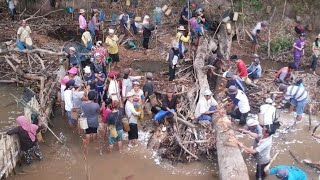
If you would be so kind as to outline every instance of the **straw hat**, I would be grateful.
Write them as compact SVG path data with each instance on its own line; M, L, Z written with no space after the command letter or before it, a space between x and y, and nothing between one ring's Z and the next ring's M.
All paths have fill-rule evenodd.
M256 120L252 118L251 118L247 120L246 125L250 127L252 126L259 125L259 122Z
M115 30L113 29L109 29L108 32L110 34L114 34Z
M239 89L235 86L233 85L229 87L227 92L229 92L227 93L232 95L233 94L237 94L238 90Z
M79 14L85 13L85 10L84 9L80 9L79 12Z
M185 31L186 29L185 30L184 26L179 26L178 29L180 31Z

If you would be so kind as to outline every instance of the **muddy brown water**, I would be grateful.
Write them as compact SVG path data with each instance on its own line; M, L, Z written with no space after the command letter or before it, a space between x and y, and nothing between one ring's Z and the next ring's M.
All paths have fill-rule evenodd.
M81 137L67 129L65 121L60 116L59 110L55 109L54 127L53 129L56 134L62 134L66 141L64 145L58 143L49 132L44 135L45 142L40 144L41 149L44 154L44 160L40 161L35 160L31 166L24 165L17 169L17 174L8 179L21 179L25 180L42 179L91 179L134 180L156 180L160 179L177 180L191 180L195 179L200 180L213 180L218 179L217 163L203 162L197 162L186 165L182 164L173 165L160 160L155 153L145 149L147 136L144 134L139 146L131 149L125 145L124 151L120 153L116 150L112 153L108 153L103 146L101 156L98 144L90 144L89 151L86 162L84 159L84 155L81 147L82 143ZM283 129L293 123L293 115L283 112L280 117L284 125L275 136L272 151L272 155L277 151L281 151L273 165L285 164L297 166L305 171L308 175L308 179L317 180L320 172L301 163L296 162L290 155L289 150L297 157L299 161L305 159L320 160L319 152L320 146L320 142L310 136L311 132L308 129L308 116L304 116L304 121L298 124L286 134ZM0 126L2 128L14 124L14 120L21 108L16 105L13 99L9 98L8 92L22 93L21 89L14 87L1 86L0 90L1 104L7 105L1 109L0 114L2 118ZM243 155L249 169L250 179L254 179L255 169L255 162L252 156L248 156L244 151ZM249 146L253 140L243 134L237 133L237 137L247 145ZM318 117L312 117L312 127L318 123ZM274 179L274 177L270 177L267 179Z

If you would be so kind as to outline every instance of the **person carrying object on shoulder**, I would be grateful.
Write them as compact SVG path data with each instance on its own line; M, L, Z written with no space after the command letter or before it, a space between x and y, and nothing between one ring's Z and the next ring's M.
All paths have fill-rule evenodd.
M204 91L203 95L199 100L196 107L195 112L195 117L200 121L212 121L212 115L218 111L216 111L218 108L218 104L216 100L212 97L212 92L208 89Z
M279 87L279 92L280 90L283 94L282 98L277 101L278 105L280 103L281 108L282 107L288 102L290 102L291 105L289 110L292 111L295 106L297 116L296 119L296 121L300 121L302 120L302 116L304 112L304 109L308 102L309 98L307 90L302 86L292 85L289 86L282 84Z
M236 106L236 107L231 114L230 114L233 119L240 119L239 125L245 125L247 120L248 114L250 110L249 100L248 99L245 93L237 88L236 86L230 86L227 92L234 106Z

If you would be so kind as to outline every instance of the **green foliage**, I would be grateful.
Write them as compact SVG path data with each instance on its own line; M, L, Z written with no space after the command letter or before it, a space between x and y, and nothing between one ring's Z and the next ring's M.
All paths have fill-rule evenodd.
M255 10L256 12L261 10L263 6L262 2L260 1L262 0L250 0L250 4L253 8L254 12Z
M294 37L290 35L286 35L288 36L277 36L277 38L271 41L270 44L270 50L272 54L276 54L280 52L288 51L288 50L292 49L293 41L294 41ZM267 43L266 43L262 45L261 49L267 50Z

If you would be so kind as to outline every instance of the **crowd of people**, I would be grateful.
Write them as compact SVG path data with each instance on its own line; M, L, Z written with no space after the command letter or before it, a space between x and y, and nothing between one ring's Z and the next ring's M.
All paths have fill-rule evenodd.
M153 75L150 71L144 76L132 76L133 70L129 68L124 69L120 72L113 70L119 67L118 63L120 59L119 50L119 39L113 26L108 29L108 35L103 42L100 27L101 23L98 9L92 9L91 21L87 21L85 17L86 10L79 9L79 30L83 46L92 53L90 60L83 60L77 47L68 48L67 64L68 70L66 75L60 80L60 100L67 123L74 132L85 133L87 143L96 141L99 128L109 145L109 151L113 150L114 145L118 144L118 148L121 152L123 134L127 131L129 141L128 146L132 147L137 145L139 121L144 120L144 112L151 116L155 126L169 122L172 125L172 116L180 107L179 99L173 87L168 87L160 105L156 99L153 79ZM232 121L239 120L239 125L245 127L238 130L253 137L254 141L251 148L240 142L237 144L248 153L257 155L257 168L256 175L257 179L262 179L269 174L274 174L280 179L306 179L305 173L296 167L279 165L270 169L268 165L271 159L270 154L272 147L272 136L275 132L277 120L276 109L291 104L290 109L296 108L296 121L301 121L309 97L301 79L296 80L293 73L300 67L305 45L305 33L301 32L294 44L293 62L282 68L275 74L274 81L279 87L279 92L277 96L270 96L260 108L259 120L248 116L251 109L248 97L248 86L254 85L263 75L263 70L260 63L261 59L257 54L262 31L269 25L267 21L258 22L251 32L253 39L252 52L254 53L252 62L248 67L238 55L231 56L229 60L237 66L237 72L227 71L222 75L227 81L225 91L232 110L229 114ZM209 26L201 6L194 2L182 9L176 34L169 49L167 58L169 69L169 81L173 81L175 77L175 70L180 60L186 57L186 53L190 50L186 44L190 42L194 45L198 45L199 37L204 35ZM132 17L126 10L118 17L121 33L141 34L142 38L142 45L144 49L149 49L149 41L156 27L149 16L145 15L143 19ZM26 117L17 117L18 127L8 132L8 134L18 134L21 141L21 147L28 164L32 162L31 154L35 154L37 158L43 159L35 137L38 127L27 122ZM198 102L195 111L195 117L199 122L211 123L213 114L217 113L222 106L213 97L213 93L208 89L203 92ZM32 48L31 29L23 20L22 24L17 33L17 47L22 50ZM320 53L320 33L312 46L313 56L311 68L314 74ZM213 56L214 62L218 56Z

